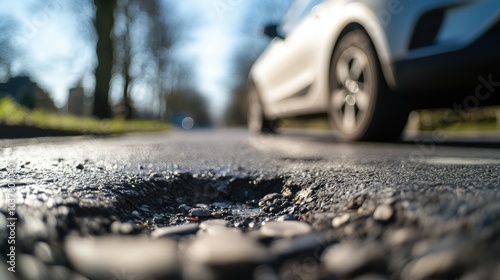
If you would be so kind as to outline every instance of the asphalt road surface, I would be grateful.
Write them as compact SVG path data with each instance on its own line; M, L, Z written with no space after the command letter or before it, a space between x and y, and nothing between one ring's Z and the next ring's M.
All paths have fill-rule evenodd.
M24 140L0 140L0 279L500 279L500 136L432 133L407 136L401 143L341 143L333 132L288 130L278 135L253 136L242 130L209 130L185 132L178 131L162 134L137 134L105 138L85 137Z

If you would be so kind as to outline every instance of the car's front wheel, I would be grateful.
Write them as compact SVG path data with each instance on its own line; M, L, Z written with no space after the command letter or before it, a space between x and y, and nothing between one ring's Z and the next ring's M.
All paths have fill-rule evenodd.
M406 123L409 111L406 106L405 102L390 92L381 71L380 65L371 42L367 35L361 30L354 30L345 35L339 42L333 54L330 72L330 89L329 116L332 123L340 133L343 139L347 141L389 141L396 140L400 135Z
M247 122L248 128L251 132L256 133L276 133L276 120L272 120L267 118L264 113L264 109L258 93L256 88L252 85L249 89L248 94L248 105Z

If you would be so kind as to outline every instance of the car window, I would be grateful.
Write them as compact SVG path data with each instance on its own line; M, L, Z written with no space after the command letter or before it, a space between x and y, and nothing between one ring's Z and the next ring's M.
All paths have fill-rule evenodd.
M296 0L292 5L287 13L284 18L280 27L280 31L285 35L289 34L311 11L315 6L325 1L323 0Z

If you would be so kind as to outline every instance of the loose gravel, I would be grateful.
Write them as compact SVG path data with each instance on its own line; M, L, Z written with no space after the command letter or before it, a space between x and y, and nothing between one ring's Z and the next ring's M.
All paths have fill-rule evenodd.
M275 154L253 158L254 150L247 148L247 155L240 146L229 148L225 146L216 151L237 150L256 162L273 162L264 168L253 170L241 166L207 165L203 168L182 168L176 165L135 164L140 154L119 154L122 148L108 151L100 150L98 154L85 160L86 148L74 156L63 156L72 153L75 146L66 145L55 159L52 155L36 156L37 148L24 157L3 151L5 157L0 160L0 208L0 279L248 279L500 279L500 213L498 184L500 167L432 166L417 163L409 170L374 164L375 158L364 157L356 165L327 163L317 156L303 158L290 156L274 159ZM7 200L10 184L15 184L16 252L16 274L9 273L7 261L10 214ZM117 160L100 160L100 153L118 154ZM148 145L146 150L161 150L161 146ZM470 178L466 176L485 178L480 184ZM9 163L10 158L32 159ZM439 180L431 177L438 173L442 175ZM199 162L203 157L193 157Z

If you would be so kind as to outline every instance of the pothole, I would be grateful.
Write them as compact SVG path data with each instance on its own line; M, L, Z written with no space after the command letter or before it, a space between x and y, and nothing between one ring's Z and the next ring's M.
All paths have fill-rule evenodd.
M275 178L224 176L184 173L173 173L169 175L153 176L146 180L134 183L125 183L117 192L115 205L118 218L121 222L140 224L150 229L164 226L179 225L211 219L222 219L227 220L230 226L250 228L273 217L284 215L294 215L299 213L299 209L292 204L293 192L289 191L283 195L283 178Z

